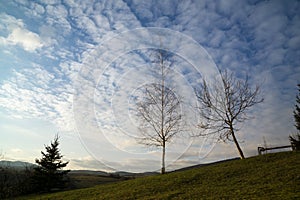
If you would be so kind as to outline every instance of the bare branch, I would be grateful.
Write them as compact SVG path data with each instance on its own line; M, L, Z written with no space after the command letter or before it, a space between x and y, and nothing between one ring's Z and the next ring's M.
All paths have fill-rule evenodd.
M161 50L157 50L155 58L153 62L158 67L156 72L157 82L147 85L142 88L143 97L137 104L137 114L140 118L140 122L141 138L138 138L138 142L144 145L162 147L163 151L162 162L162 173L164 173L165 163L164 164L165 156L165 152L166 144L170 142L178 133L182 131L181 124L182 126L182 116L180 108L181 98L176 96L170 85L167 86L166 83L170 76L171 72L170 67L173 63L173 62L170 56L167 52Z
M204 78L202 87L195 89L196 96L200 105L197 108L203 121L198 126L198 128L210 131L207 133L201 133L196 136L206 136L210 134L219 134L219 139L225 141L234 141L239 151L241 158L244 158L243 153L239 145L235 135L235 131L239 131L235 124L241 123L248 119L247 112L253 106L264 101L260 96L260 87L257 85L253 90L250 86L248 76L243 80L236 79L233 74L225 70L224 72L220 72L221 76L221 82L214 81L214 84L208 85L206 80Z

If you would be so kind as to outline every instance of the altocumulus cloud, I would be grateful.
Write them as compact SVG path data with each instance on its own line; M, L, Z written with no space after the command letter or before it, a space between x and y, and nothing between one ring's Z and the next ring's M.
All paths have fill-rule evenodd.
M243 145L247 155L253 155L257 145L261 144L264 135L270 144L287 144L287 135L294 131L293 124L292 112L296 91L296 85L299 81L300 73L300 32L299 1L224 1L137 1L133 0L119 1L67 1L56 1L8 1L1 1L0 6L0 59L10 64L9 76L0 80L0 108L12 117L39 118L49 121L60 130L67 132L74 132L75 127L72 110L73 95L81 91L74 90L74 84L80 80L87 85L81 85L81 90L93 88L96 84L95 93L97 99L91 99L84 104L79 105L82 115L89 103L97 105L96 111L99 117L90 123L97 128L92 128L88 131L95 132L91 139L98 137L97 132L102 129L112 132L117 128L105 122L114 118L114 114L111 110L110 98L114 97L115 107L129 106L119 101L118 97L113 95L118 89L118 81L122 80L128 83L121 86L123 93L130 93L130 87L135 84L130 77L122 76L123 71L135 76L139 73L144 73L143 68L137 66L145 66L145 60L136 55L125 59L129 52L115 62L102 75L101 82L96 74L100 74L104 66L96 66L97 58L93 57L94 50L105 41L121 32L143 27L159 27L181 32L191 37L201 44L210 55L220 69L228 68L236 73L238 77L243 78L248 74L252 83L264 82L262 88L265 99L265 103L253 110L254 119L241 127L240 141L246 141ZM194 159L198 160L200 143L196 142L175 166L181 166L195 163ZM229 145L217 145L216 150L209 154L209 160L218 159L236 155ZM184 75L188 81L197 83L196 78L185 67L177 71ZM140 162L134 160L127 160L123 162L132 168ZM126 141L119 143L132 150L136 144ZM94 68L89 74L82 73L89 68ZM124 168L121 164L113 163L112 165ZM109 153L118 160L119 156ZM75 163L80 166L80 158ZM25 51L20 53L19 47ZM117 44L111 44L110 48ZM128 131L131 127L125 127ZM92 164L96 168L97 163ZM144 78L140 76L138 80Z
M9 26L7 26L8 35L5 39L5 37L0 37L0 44L5 45L20 45L23 49L27 51L31 51L31 52L42 47L43 43L39 35L26 29L22 20L18 20L12 16L7 15L5 14L1 14L1 24L5 23Z

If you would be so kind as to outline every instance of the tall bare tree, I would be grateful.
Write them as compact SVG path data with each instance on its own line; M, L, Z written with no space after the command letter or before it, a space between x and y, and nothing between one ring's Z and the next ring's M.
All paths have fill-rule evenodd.
M142 98L136 103L137 107L137 115L139 116L140 122L141 137L137 139L139 143L149 146L154 146L162 148L162 164L161 173L164 174L165 172L165 165L166 147L167 143L170 143L174 136L181 132L181 128L182 116L180 108L181 98L174 93L172 89L172 85L166 82L170 83L169 79L171 74L170 68L173 62L168 52L161 50L155 50L154 65L156 81L157 82L145 85L142 89Z
M211 85L203 78L203 82L202 87L195 89L196 95L199 103L198 108L199 113L203 121L198 124L198 128L206 130L206 132L202 132L196 136L206 136L209 134L217 134L219 140L226 141L233 141L237 149L241 159L245 158L244 154L239 144L236 134L238 130L237 123L241 123L248 119L247 114L250 108L256 104L263 102L263 98L260 97L260 86L256 84L255 88L251 88L247 76L245 80L241 80L234 77L234 74L226 70L220 73L220 82L215 80Z

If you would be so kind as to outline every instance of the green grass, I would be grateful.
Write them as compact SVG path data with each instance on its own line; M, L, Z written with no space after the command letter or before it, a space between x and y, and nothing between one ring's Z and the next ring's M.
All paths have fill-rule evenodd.
M140 178L131 180L97 186L89 188L36 196L28 196L20 199L300 199L300 152L283 152L253 157L243 160L236 160L202 167L190 170Z

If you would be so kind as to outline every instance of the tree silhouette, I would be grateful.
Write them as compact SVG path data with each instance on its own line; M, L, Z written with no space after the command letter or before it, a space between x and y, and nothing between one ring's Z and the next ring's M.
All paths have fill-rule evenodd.
M295 110L293 111L295 123L295 126L298 131L298 133L297 134L293 136L289 136L289 137L293 150L300 150L300 84L298 84L298 92L299 92L296 98Z
M299 92L297 96L296 95L296 100L295 109L293 113L294 115L295 122L295 126L297 129L299 133L300 131L300 84L296 85L298 86L298 92Z
M221 80L219 83L216 79L210 86L204 78L202 88L196 88L195 91L199 104L198 111L203 120L198 126L201 129L209 131L208 133L201 133L196 136L206 136L209 134L218 134L218 139L225 141L233 141L235 144L241 159L244 159L245 157L237 139L236 134L238 130L237 123L241 123L248 119L247 117L247 113L250 108L256 104L261 103L264 99L259 97L260 88L258 85L252 90L248 81L248 77L244 80L240 80L234 77L234 74L226 71L220 72Z
M153 62L155 66L154 74L157 78L155 83L145 85L142 89L143 95L140 101L137 102L137 114L141 120L140 127L142 137L138 138L138 142L145 145L150 146L156 146L162 148L162 164L161 173L164 174L165 172L165 166L166 146L181 130L182 120L182 116L180 108L181 99L173 92L171 84L167 85L167 81L169 80L170 76L170 67L172 63L170 54L163 50L155 50L155 58Z
M36 188L40 191L50 191L53 189L60 189L64 187L65 187L66 180L65 182L65 175L70 171L68 170L62 170L62 168L66 167L68 163L69 162L64 162L61 160L63 156L60 153L60 151L58 147L59 145L59 139L58 135L56 135L53 142L48 146L45 146L46 152L41 151L42 157L41 159L36 159L35 162L39 165L35 169L34 181L36 185Z

